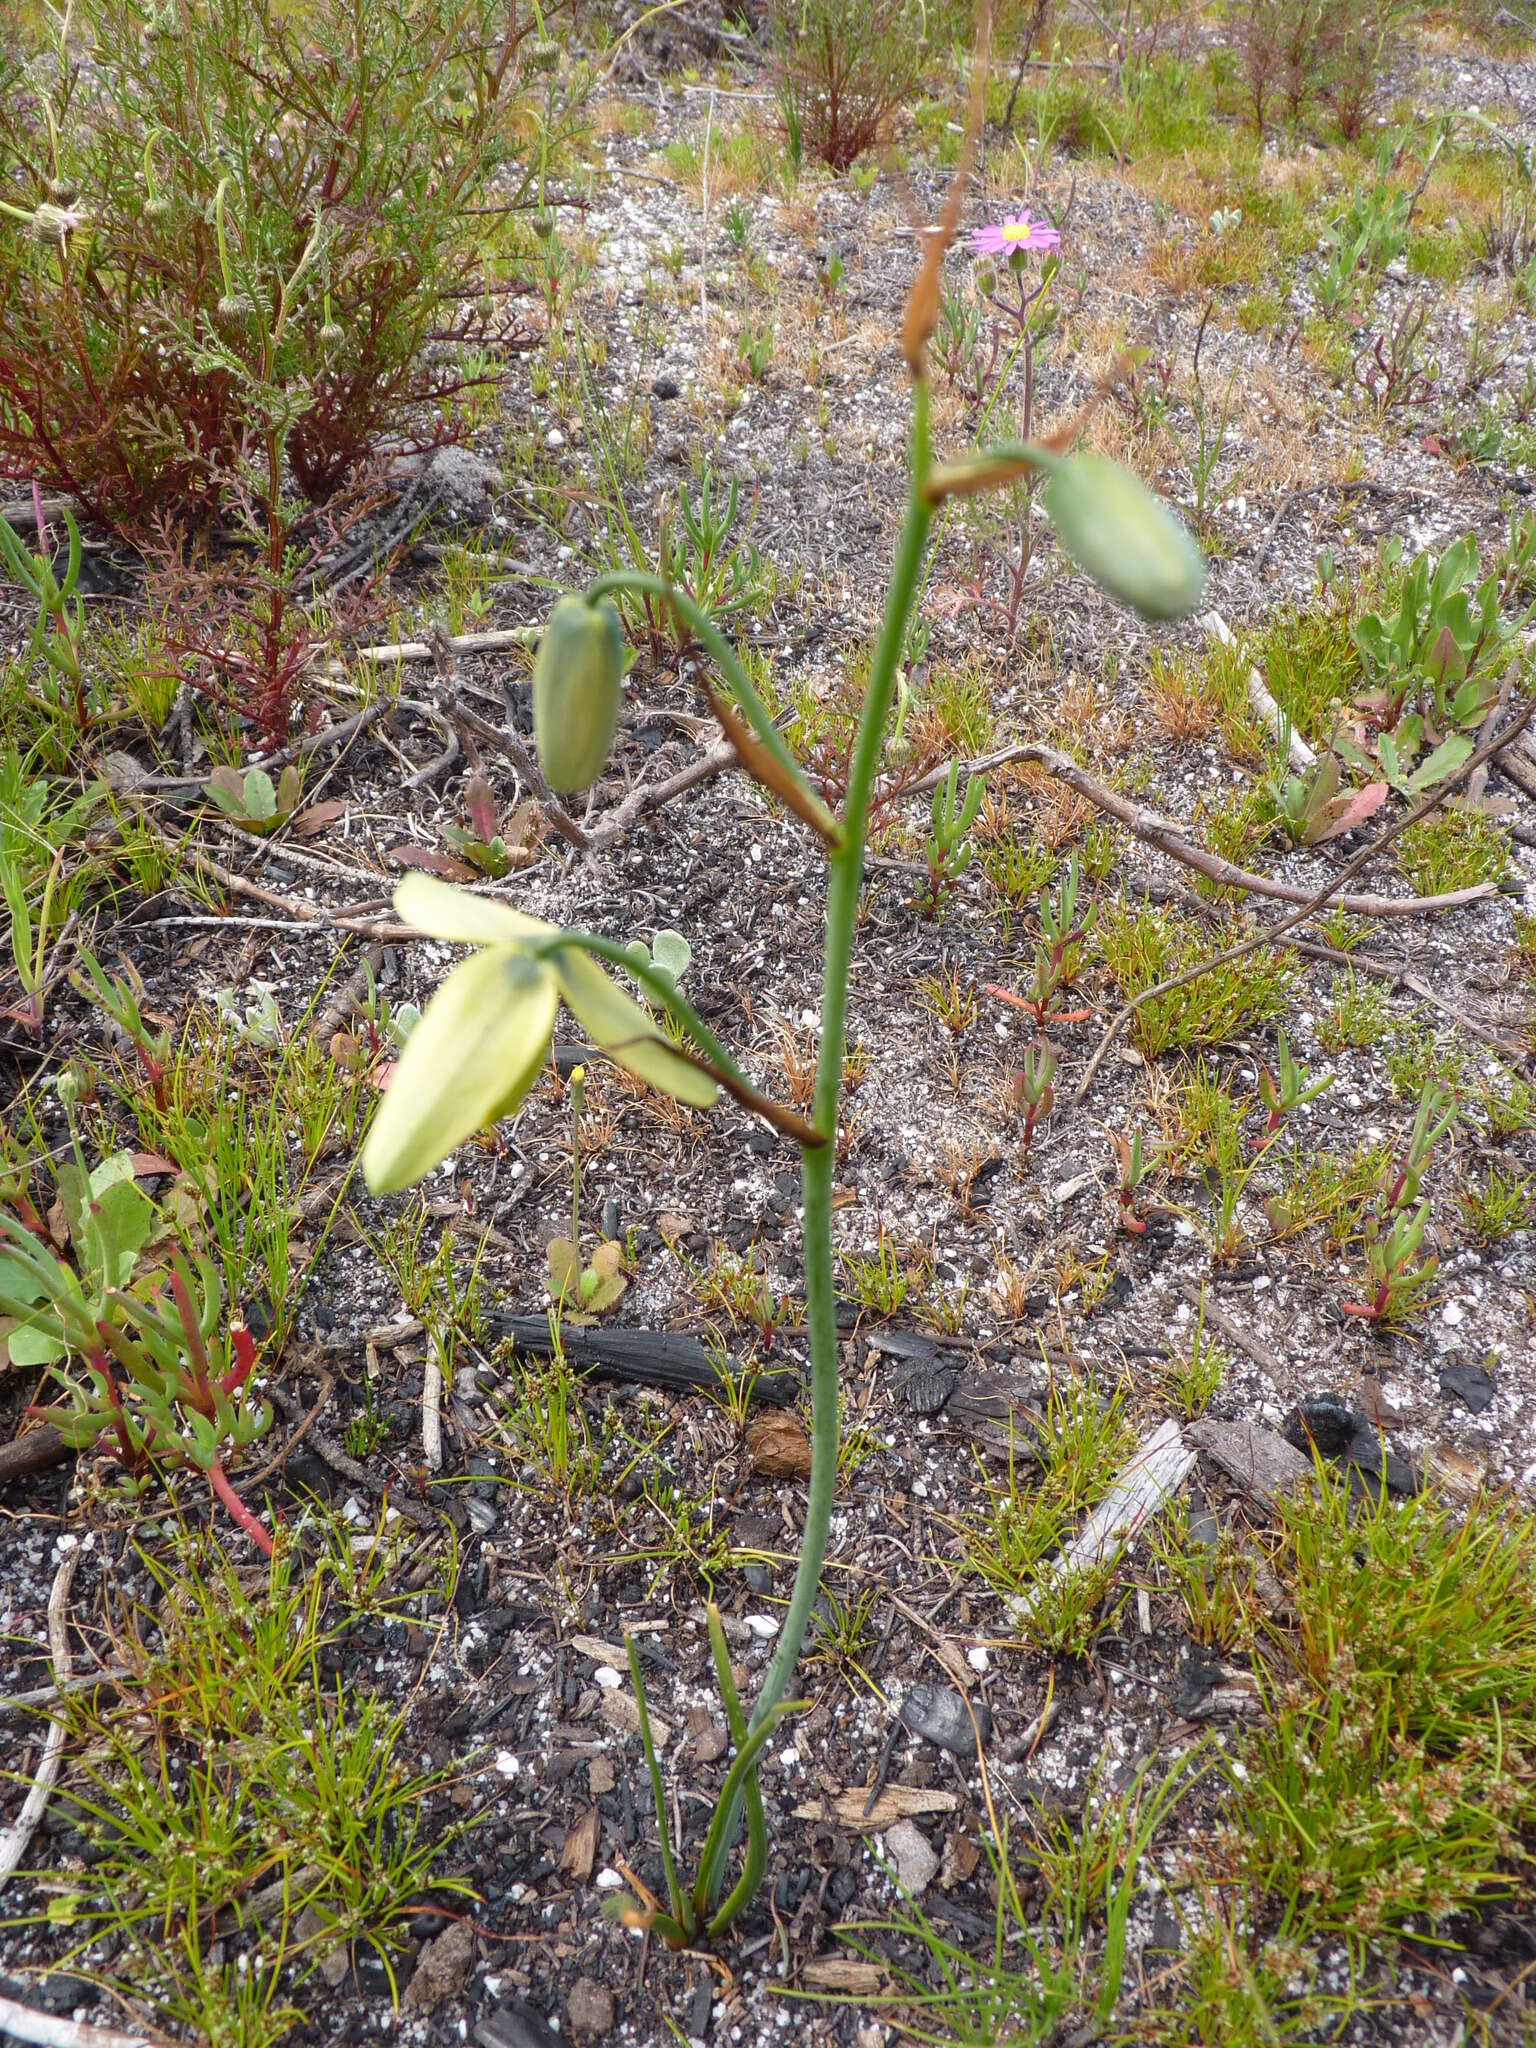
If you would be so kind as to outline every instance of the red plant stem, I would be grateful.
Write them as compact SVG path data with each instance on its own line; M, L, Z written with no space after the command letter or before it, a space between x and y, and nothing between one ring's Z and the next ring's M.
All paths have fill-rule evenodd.
M173 1269L170 1282L186 1341L188 1353L195 1369L194 1401L204 1414L211 1411L212 1403L208 1379L208 1359L197 1317L194 1313L189 1293L180 1273Z
M109 1359L105 1348L90 1354L89 1363L102 1374L108 1390L108 1397L114 1414L114 1427L119 1440L121 1461L127 1470L135 1469L131 1441L127 1432L126 1421Z
M243 1321L238 1320L230 1325L229 1340L233 1363L231 1369L221 1382L221 1391L226 1396L232 1395L244 1382L253 1368L255 1360L255 1345L251 1332Z
M212 1491L238 1526L247 1533L266 1557L271 1558L274 1550L273 1540L262 1522L240 1501L219 1461L215 1459L209 1468L209 1477Z

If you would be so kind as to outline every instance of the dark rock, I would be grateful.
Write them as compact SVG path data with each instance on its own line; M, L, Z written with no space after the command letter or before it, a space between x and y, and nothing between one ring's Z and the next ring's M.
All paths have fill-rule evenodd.
M474 2039L479 2048L562 2048L561 2037L533 2008L520 1998L495 2007L475 2028Z
M1353 1439L1358 1418L1340 1396L1331 1393L1302 1400L1283 1425L1282 1434L1295 1449L1305 1454L1314 1446L1325 1456L1338 1458L1346 1453Z
M704 2040L707 2036L713 2001L712 1987L708 1976L704 1974L694 1988L689 2013L688 2034L691 2039Z
M601 1228L603 1237L608 1240L617 1240L620 1234L621 1220L621 1212L618 1199L611 1195L604 1199L601 1215Z
M52 2014L66 2014L81 2006L89 2006L95 2003L98 1993L86 1979L64 1972L49 1972L28 1986L25 1994L26 2000Z
M898 1718L910 1732L961 1758L966 1760L976 1756L976 1734L985 1744L991 1733L991 1713L983 1702L973 1702L970 1707L958 1692L924 1680L913 1686L904 1698Z
M1281 1432L1293 1447L1305 1453L1312 1444L1324 1455L1344 1464L1352 1472L1381 1482L1394 1492L1409 1494L1418 1491L1418 1484L1409 1462L1391 1448L1367 1417L1353 1410L1337 1395L1330 1394L1303 1400L1296 1406Z
M1497 1392L1495 1383L1483 1367L1454 1363L1443 1368L1439 1377L1440 1392L1449 1400L1461 1402L1473 1415L1480 1414L1492 1404Z
M680 386L672 377L662 374L653 379L651 386L651 394L660 400L666 401L676 399L680 394Z

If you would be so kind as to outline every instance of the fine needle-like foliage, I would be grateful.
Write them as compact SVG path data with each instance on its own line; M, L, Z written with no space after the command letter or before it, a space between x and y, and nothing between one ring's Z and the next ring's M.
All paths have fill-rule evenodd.
M1098 454L1069 454L1070 432L1051 443L997 443L943 465L933 458L926 349L938 316L942 257L955 232L970 159L964 151L939 229L928 234L901 331L910 383L909 491L838 815L810 786L731 647L699 603L681 588L645 570L617 568L555 606L535 675L536 740L548 774L566 789L595 781L611 741L622 651L607 598L649 599L674 615L714 664L718 681L704 686L747 771L809 827L825 849L828 871L818 1054L808 1117L755 1091L668 976L615 942L554 928L416 875L395 896L401 915L437 936L482 949L451 973L411 1038L362 1154L365 1176L376 1193L416 1180L472 1132L517 1107L540 1068L563 1000L602 1052L678 1100L706 1109L722 1087L800 1146L813 1446L801 1554L776 1653L749 1719L741 1716L715 1625L717 1671L736 1754L717 1803L693 1886L685 1886L672 1864L662 1784L651 1741L638 1666L631 1660L663 1848L668 1900L619 1903L618 1916L677 1945L723 1934L752 1898L767 1862L756 1760L785 1703L819 1587L838 1467L838 1380L831 1216L849 974L871 805L933 522L944 501L1043 477L1042 502L1069 557L1111 594L1155 619L1184 615L1198 602L1205 572L1199 552L1178 519L1131 474ZM678 1050L597 963L623 968L677 1027L690 1050ZM728 1892L726 1867L744 1804L749 1827L745 1866Z

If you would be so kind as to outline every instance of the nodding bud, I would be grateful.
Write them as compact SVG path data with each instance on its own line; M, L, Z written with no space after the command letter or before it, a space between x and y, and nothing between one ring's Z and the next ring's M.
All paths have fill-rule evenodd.
M550 37L536 39L529 47L527 53L528 69L538 73L550 74L557 68L560 54L559 44Z
M552 236L556 224L554 213L545 207L535 213L531 223L535 235L541 240L547 240Z
M79 186L74 180L66 178L55 178L49 181L48 188L49 197L58 207L71 208L79 196Z
M335 320L327 320L319 330L319 339L322 349L329 353L340 347L345 339L345 329Z
M152 222L164 222L170 218L174 210L172 202L166 195L156 193L147 200L144 209L145 217Z
M83 216L60 206L44 202L35 209L28 223L28 230L34 239L43 245L54 246L61 244L70 233L82 225Z
M617 724L622 695L623 641L619 618L611 605L568 594L555 604L536 655L532 691L534 730L540 765L552 789L565 793L589 789L607 761Z
M219 326L227 331L236 332L243 331L254 317L255 309L253 302L246 293L238 291L221 295L216 308L216 318Z

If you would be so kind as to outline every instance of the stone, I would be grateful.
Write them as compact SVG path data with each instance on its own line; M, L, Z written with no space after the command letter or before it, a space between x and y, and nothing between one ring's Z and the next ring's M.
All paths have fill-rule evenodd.
M501 470L465 446L447 443L433 451L426 465L427 482L451 515L465 519L476 519L483 516L503 481Z
M462 1990L468 1979L475 1955L475 1934L469 1921L454 1921L423 1947L414 1972L402 1999L402 2009L414 2013L427 2013Z
M530 2006L522 1999L513 1999L494 2008L490 2014L476 2026L473 2038L480 2048L562 2048L561 2036Z
M915 1898L921 1895L939 1871L940 1861L926 1837L912 1820L901 1820L887 1830L884 1840L887 1853L894 1864L898 1883L908 1896Z
M583 1977L576 1981L567 1997L566 2010L572 2033L578 2038L586 2037L605 2038L611 2034L615 2020L615 2008L612 1994L593 1978Z
M1439 1377L1440 1392L1449 1400L1459 1402L1475 1415L1484 1412L1496 1398L1497 1389L1494 1381L1483 1367L1455 1363L1442 1368Z

